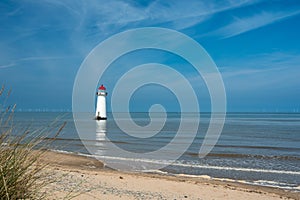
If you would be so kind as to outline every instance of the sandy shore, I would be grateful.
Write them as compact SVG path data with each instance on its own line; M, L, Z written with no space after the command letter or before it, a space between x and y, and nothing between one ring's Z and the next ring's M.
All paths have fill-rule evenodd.
M246 199L251 200L266 199L270 200L283 199L300 199L300 194L279 189L265 187L261 187L232 182L216 180L209 178L178 177L162 175L138 173L132 173L120 172L103 168L103 164L99 161L94 159L81 156L51 152L47 152L41 159L49 164L45 170L51 174L48 178L56 181L45 188L45 192L53 199L62 199L72 197L75 199L173 199Z

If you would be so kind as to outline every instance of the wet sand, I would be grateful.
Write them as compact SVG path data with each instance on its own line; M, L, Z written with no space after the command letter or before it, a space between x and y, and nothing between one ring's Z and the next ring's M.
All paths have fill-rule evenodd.
M102 162L95 159L77 155L52 152L47 152L42 156L41 161L49 164L44 170L50 174L48 178L51 180L58 180L46 187L45 192L53 199L62 199L70 197L73 199L178 199L246 199L250 200L267 199L273 200L280 199L300 199L300 193L293 192L275 188L256 186L224 180L218 180L207 177L186 177L154 174L121 172L105 168Z

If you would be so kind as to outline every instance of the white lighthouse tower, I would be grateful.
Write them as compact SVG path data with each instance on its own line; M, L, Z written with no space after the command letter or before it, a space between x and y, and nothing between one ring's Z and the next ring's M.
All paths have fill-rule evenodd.
M106 89L102 84L98 89L98 92L96 93L97 97L96 114L95 120L96 119L97 120L105 120L107 119L106 112L106 98L107 94Z

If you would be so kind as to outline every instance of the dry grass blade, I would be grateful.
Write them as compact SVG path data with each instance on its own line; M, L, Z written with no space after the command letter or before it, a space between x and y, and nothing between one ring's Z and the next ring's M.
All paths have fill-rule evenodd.
M41 130L37 130L32 132L25 130L22 134L12 135L13 129L13 115L16 105L9 107L2 106L1 110L0 129L0 199L45 199L44 194L39 191L54 180L50 181L45 178L49 175L42 170L48 165L39 161L40 156L46 152L42 149L47 149L48 143L42 143L49 133L49 129L45 128ZM56 136L61 132L65 125L65 123L55 128L57 131L55 135ZM0 98L4 93L4 86L0 90ZM51 127L51 131L53 131L53 127ZM8 93L9 96L10 91Z

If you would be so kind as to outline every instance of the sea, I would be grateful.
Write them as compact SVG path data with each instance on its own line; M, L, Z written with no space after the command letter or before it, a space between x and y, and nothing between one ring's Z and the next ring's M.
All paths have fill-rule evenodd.
M107 163L109 167L118 168L118 164L139 165L135 170L147 173L160 173L178 176L207 177L223 180L280 188L293 191L300 192L300 113L227 113L223 130L216 144L210 153L204 157L199 157L199 151L204 139L211 117L211 113L200 113L199 127L195 134L187 133L176 142L187 147L175 160L173 155L177 155L179 150L171 147L164 149L164 156L151 157L143 156L161 149L172 142L176 135L181 122L182 113L167 113L163 128L158 133L151 135L143 133L143 129L133 130L134 136L119 127L112 113L108 113L108 119L104 122L97 122L92 118L87 118L80 123L81 128L86 123L96 123L95 130L85 129L78 130L78 124L74 123L73 113L69 112L16 112L13 118L14 134L19 134L25 131L30 131L34 134L42 133L45 141L52 141L48 148L52 150L67 153L74 153L94 157ZM125 123L129 120L142 127L146 127L150 122L150 117L148 113L130 113L130 119L123 119ZM64 122L67 123L58 136L57 131ZM193 122L193 114L189 115L189 120ZM129 154L120 153L121 151L129 152ZM139 155L138 160L135 156Z

